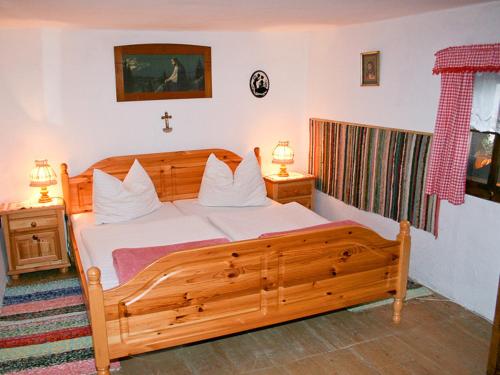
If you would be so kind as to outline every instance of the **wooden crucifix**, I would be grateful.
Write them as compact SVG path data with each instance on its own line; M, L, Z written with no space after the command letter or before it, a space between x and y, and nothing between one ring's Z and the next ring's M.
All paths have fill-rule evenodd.
M169 125L169 119L170 119L173 117L167 113L169 112L165 112L161 119L165 121L165 126L162 130L164 131L162 132L168 133L172 132L173 128L172 129Z

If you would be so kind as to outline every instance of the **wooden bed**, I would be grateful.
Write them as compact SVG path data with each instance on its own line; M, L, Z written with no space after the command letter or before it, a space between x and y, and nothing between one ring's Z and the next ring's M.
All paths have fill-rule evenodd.
M91 321L97 373L108 375L110 360L131 355L198 341L308 316L388 297L394 297L393 321L398 324L405 296L410 250L409 222L400 223L400 232L395 241L386 240L370 229L359 226L348 226L331 229L309 230L277 237L236 242L169 254L146 268L129 281L114 288L103 291L98 268L92 267L87 271L88 281L83 271L74 235L70 227L70 237ZM161 201L168 201L197 197L207 157L213 152L234 170L242 158L230 151L218 149L201 150L125 156L107 158L93 165L80 175L69 178L67 164L60 166L67 214L73 214L92 210L92 172L95 167L123 179L136 157L152 178Z

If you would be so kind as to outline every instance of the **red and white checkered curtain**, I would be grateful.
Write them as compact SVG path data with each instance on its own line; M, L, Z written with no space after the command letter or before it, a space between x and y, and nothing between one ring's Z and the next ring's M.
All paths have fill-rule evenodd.
M436 52L436 62L433 70L434 74L441 74L441 93L427 176L426 193L431 195L436 194L438 199L444 199L455 205L464 204L465 186L470 135L470 121L472 106L474 74L478 72L500 72L500 44L490 44L486 45L479 45L452 47Z

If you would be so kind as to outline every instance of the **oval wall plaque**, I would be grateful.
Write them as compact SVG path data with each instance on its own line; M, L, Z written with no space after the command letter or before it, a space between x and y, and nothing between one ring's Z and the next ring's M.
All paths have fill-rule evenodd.
M270 85L269 79L266 73L261 70L257 70L251 75L249 85L250 85L250 89L253 95L258 98L262 98L268 93Z

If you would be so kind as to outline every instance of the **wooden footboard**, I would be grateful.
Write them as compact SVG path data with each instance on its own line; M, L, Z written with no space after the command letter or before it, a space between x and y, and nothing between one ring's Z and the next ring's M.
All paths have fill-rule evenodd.
M108 373L110 359L215 337L312 315L391 296L395 298L393 320L398 323L406 288L410 246L409 223L403 221L396 241L385 240L373 231L359 226L349 226L332 229L314 230L271 238L238 242L170 254L152 264L128 282L110 290L103 291L100 282L100 272L96 267L88 270L88 293L97 368L100 375Z

